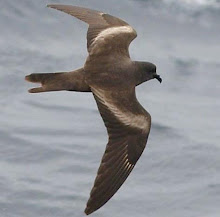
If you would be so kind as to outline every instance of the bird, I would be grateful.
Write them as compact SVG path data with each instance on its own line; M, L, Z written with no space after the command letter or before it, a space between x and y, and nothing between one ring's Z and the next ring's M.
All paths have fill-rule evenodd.
M151 116L142 106L138 101L136 97L135 88L142 83L156 78L161 84L162 78L156 73L156 65L150 62L136 61L131 60L129 52L129 45L137 36L136 30L123 20L103 12L86 8L69 5L51 4L46 7L59 10L75 17L88 24L87 39L87 45L88 55L82 68L67 72L45 73L34 73L26 76L25 79L30 82L42 84L41 86L30 89L29 93L37 93L62 90L84 92L92 92L101 116L108 133L108 142L99 168L84 212L88 215L102 207L117 191L125 181L133 169L145 148L151 128Z

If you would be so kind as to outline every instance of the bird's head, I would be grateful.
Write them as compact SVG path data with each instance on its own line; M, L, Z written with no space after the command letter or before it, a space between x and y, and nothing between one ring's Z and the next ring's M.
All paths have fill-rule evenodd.
M162 81L162 77L161 79L160 75L157 74L156 69L156 65L155 65L152 63L148 62L144 62L144 66L143 64L144 68L146 81L152 79L156 78L161 84Z
M162 82L162 78L156 73L156 66L153 64L149 62L136 62L138 71L137 73L140 75L138 80L138 84L137 85L149 80L156 78L160 83Z

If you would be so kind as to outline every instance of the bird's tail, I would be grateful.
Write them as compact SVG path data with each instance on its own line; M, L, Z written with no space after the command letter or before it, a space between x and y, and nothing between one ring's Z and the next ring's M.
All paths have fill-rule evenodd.
M29 90L30 93L36 93L52 91L68 90L72 91L76 91L87 92L91 91L85 80L84 72L83 68L82 68L75 71L69 72L47 73L37 73L31 74L26 76L24 80L35 83L40 83L42 87L38 87L30 89Z
M25 80L30 82L37 83L41 83L42 86L40 87L29 89L30 94L31 93L35 93L51 91L60 90L56 84L59 78L63 73L36 73L28 75L25 78Z

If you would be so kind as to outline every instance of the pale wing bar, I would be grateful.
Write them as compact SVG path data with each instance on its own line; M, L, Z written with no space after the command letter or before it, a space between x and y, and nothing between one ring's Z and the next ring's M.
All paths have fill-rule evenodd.
M68 5L48 5L48 7L62 11L75 17L89 24L89 28L87 34L87 45L88 51L90 55L96 55L102 53L106 53L115 49L119 47L119 51L122 48L126 50L126 55L129 56L128 51L128 47L130 43L137 35L136 31L124 21L108 14L102 13L102 12L85 8ZM121 40L118 39L123 39L123 44ZM99 49L102 48L104 49Z
M101 115L107 128L109 136L109 141L102 159L95 182L90 195L85 212L87 214L89 214L100 208L102 206L114 195L124 182L134 167L137 161L141 155L146 145L147 140L150 128L150 117L146 115L142 117L148 122L147 129L137 128L137 125L132 126L132 121L128 124L121 121L119 117L121 108L120 107L116 113L116 109L112 109L109 105L111 98L107 99L104 91L99 90L92 88L93 93L95 98ZM133 111L127 108L128 101L123 101L125 108L129 114ZM141 114L143 110L139 108L140 104L136 104L137 108ZM111 103L115 104L114 102Z

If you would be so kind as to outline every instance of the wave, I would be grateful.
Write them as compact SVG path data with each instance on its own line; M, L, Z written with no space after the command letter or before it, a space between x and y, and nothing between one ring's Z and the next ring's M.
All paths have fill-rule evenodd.
M198 15L198 13L206 14L206 12L212 12L211 15L215 14L219 14L220 5L220 1L218 0L162 0L158 1L146 0L140 0L138 1L148 5L148 8L156 10L157 12L160 11L160 13L165 10L166 11L173 12L177 14L181 13L187 13L187 15L194 14Z
M181 5L185 7L192 7L192 6L196 8L201 7L209 7L220 8L220 2L216 0L183 0L179 1L173 0L162 0L166 3L171 4L177 4Z

